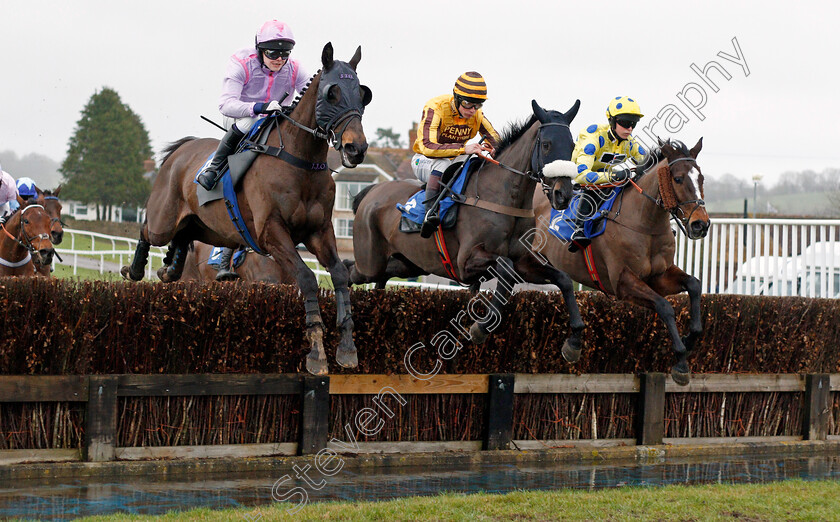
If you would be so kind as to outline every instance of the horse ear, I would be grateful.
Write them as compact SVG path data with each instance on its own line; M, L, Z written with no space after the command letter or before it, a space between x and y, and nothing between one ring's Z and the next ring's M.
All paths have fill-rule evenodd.
M359 46L356 51L355 53L348 63L349 63L350 67L355 71L359 62L361 58L361 46Z
M563 114L566 121L566 123L571 123L574 119L580 107L580 100L578 99L570 109L570 110Z
M541 123L545 123L549 121L549 117L545 110L535 101L537 100L532 100L532 107L534 114Z
M60 185L53 191L53 195L57 197L61 191L62 185Z
M331 42L328 42L323 49L321 58L322 64L324 70L329 70L332 66L334 62L333 53L333 48Z
M696 159L698 155L702 148L702 142L703 138L701 137L698 141L697 143L689 152L692 157Z

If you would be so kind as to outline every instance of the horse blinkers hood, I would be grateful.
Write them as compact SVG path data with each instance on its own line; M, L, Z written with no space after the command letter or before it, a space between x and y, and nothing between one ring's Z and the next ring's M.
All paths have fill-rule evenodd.
M346 63L335 61L332 67L322 73L318 89L318 98L315 109L316 123L329 136L334 140L333 144L336 149L340 148L341 135L349 122L355 115L361 119L365 107L372 100L372 92L367 86L361 85L354 70ZM335 129L343 122L345 122L339 131Z

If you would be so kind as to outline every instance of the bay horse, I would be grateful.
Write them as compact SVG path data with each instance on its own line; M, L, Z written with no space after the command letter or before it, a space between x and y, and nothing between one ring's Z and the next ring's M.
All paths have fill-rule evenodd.
M533 113L526 122L512 125L503 133L496 151L496 158L501 165L485 162L467 181L463 196L479 203L459 205L456 225L448 230L439 229L436 233L452 255L451 268L444 267L436 238L423 238L416 234L403 233L399 229L401 214L395 205L406 202L421 186L418 180L387 181L367 187L354 197L353 206L355 215L353 233L355 262L346 260L351 269L351 282L355 284L374 283L380 288L392 277L406 278L434 274L470 285L475 292L483 281L496 278L498 283L491 302L495 310L500 310L510 296L515 279L540 284L550 283L560 287L570 316L572 335L565 343L578 344L583 326L569 276L547 264L543 264L531 252L530 236L535 228L532 198L537 182L543 179L544 172L560 171L550 197L553 205L565 209L572 195L571 177L575 171L570 160L574 143L569 127L579 108L579 99L567 113L544 109L532 100ZM477 319L468 332L473 343L482 343L488 335L488 327Z
M566 243L549 234L550 209L537 194L533 194L538 217L538 234L541 238L542 248L538 250L552 265L568 274L576 281L626 301L654 310L665 324L672 341L676 361L670 372L676 384L687 385L691 377L687 359L703 329L700 313L701 284L699 280L674 265L676 242L670 223L672 217L690 240L705 237L711 224L703 199L703 177L696 159L702 147L701 138L691 150L679 141L659 142L659 151L653 151L657 163L636 179L638 190L625 186L607 217L604 234L592 239L591 250L596 276L589 271L583 252L569 253ZM689 334L681 339L675 319L674 309L664 296L676 294L687 291L690 299ZM564 346L562 352L567 361L573 363L580 358L580 350Z
M58 197L61 190L61 184L54 191L48 190L43 191L36 187L36 202L44 207L51 219L51 240L54 245L60 244L63 239L63 228L64 224L61 220L62 205ZM33 258L34 269L37 275L48 277L51 275L52 265L45 265L41 264L38 258ZM61 262L61 257L56 254Z
M335 358L341 367L352 368L359 364L353 338L353 327L347 269L338 257L331 217L335 198L335 184L326 163L328 145L332 144L340 153L345 167L354 167L363 161L368 147L361 121L364 108L372 98L371 90L359 83L355 70L361 58L361 46L348 63L333 59L333 46L329 42L322 51L322 67L289 110L276 114L279 124L266 143L277 155L259 154L236 190L244 225L258 247L272 256L286 273L293 274L304 298L306 334L310 349L305 367L311 374L324 375L329 371L323 344L324 327L318 304L318 285L316 277L297 252L296 245L302 242L330 272L337 302L337 325L341 335ZM130 280L142 280L150 245L171 245L158 276L165 282L177 280L182 274L189 243L195 240L219 246L236 247L245 242L229 216L223 199L199 205L194 177L216 148L219 140L187 137L172 144L167 149L147 205L147 219L141 230L139 242L131 265L122 268L121 275Z
M284 272L282 266L269 257L260 255L249 250L241 264L235 270L240 280L251 282L262 282L274 284L296 284L295 274ZM196 281L210 283L215 282L217 269L208 264L208 260L215 247L195 240L187 255L181 281Z
M55 252L51 240L51 218L42 205L38 204L33 201L25 202L19 199L21 205L19 209L14 212L0 228L0 276L32 276L36 275L32 261L37 259L42 266L46 266L48 270Z

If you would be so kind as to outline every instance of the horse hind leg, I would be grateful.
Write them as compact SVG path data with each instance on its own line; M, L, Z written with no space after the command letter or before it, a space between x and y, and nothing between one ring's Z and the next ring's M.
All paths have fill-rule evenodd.
M131 264L121 268L120 273L126 279L132 281L139 281L143 279L148 258L149 251L151 244L144 238L146 229L145 225L141 232L141 236L138 242L133 259Z

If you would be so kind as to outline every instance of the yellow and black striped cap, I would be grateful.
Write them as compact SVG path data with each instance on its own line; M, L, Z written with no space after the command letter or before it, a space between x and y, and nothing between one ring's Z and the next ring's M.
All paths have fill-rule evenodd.
M461 75L456 81L454 87L454 94L470 101L481 101L487 99L487 88L484 78L478 72L470 71Z

